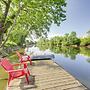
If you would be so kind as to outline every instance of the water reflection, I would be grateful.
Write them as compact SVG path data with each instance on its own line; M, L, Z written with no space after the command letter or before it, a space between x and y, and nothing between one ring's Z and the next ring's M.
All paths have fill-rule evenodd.
M88 57L87 62L90 63L90 58L89 59Z
M90 57L90 48L82 47L80 49L80 54L84 54L82 55L86 56Z
M57 54L63 54L64 55L64 57L69 57L71 60L76 60L76 55L81 54L85 56L87 56L90 57L90 49L85 47L61 47L61 46L59 46L57 47L57 46L52 46L49 48L53 52ZM42 47L40 47L40 50L44 50L47 49L47 47L45 48L45 46ZM44 47L44 48L43 47ZM87 60L88 61L88 60Z

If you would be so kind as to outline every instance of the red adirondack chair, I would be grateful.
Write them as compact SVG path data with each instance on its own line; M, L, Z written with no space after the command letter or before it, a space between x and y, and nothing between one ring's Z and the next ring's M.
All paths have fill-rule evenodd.
M19 64L21 63L17 64L11 64L7 58L2 58L4 59L1 59L0 65L4 68L6 72L8 72L9 75L8 80L8 87L10 85L10 81L19 77L24 76L26 77L26 80L29 85L29 80L28 76L30 76L30 73L27 67L27 64L25 63ZM14 67L15 66L21 65L24 64L24 68L23 69L19 69L15 70Z
M30 61L30 65L32 65L32 62L30 56L26 55L22 55L17 51L16 50L17 57L18 55L19 60L21 63L24 62Z

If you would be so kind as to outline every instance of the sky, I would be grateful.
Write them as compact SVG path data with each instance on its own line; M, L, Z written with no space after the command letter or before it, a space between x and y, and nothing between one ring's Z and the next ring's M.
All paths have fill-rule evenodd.
M53 24L50 29L50 31L48 35L49 38L55 36L60 35L61 36L65 34L65 33L69 33L73 31L75 31L76 32L78 37L81 37L86 36L86 33L89 29L90 31L90 0L67 0L66 15L66 20L64 22L63 21L59 27Z

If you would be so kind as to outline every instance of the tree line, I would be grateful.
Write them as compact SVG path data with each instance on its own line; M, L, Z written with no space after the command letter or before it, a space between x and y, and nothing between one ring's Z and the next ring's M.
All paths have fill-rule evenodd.
M90 44L90 36L89 35L86 37L82 38L78 38L76 32L70 32L72 33L67 33L63 36L56 36L50 39L50 40L46 38L42 38L38 41L37 42L37 46L41 46L45 47L43 46L44 44L46 48L47 47L48 49L48 47L57 46L75 46L73 47L81 46L89 46Z

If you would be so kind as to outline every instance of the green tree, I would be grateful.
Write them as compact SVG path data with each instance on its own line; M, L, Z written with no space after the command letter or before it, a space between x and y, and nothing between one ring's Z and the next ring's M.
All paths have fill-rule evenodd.
M12 31L9 38L9 41L13 41L14 42L18 45L23 46L24 42L25 44L25 39L27 35L28 31L26 30L20 29L18 30L19 29Z
M50 41L50 45L51 45L54 46L52 45L58 46L62 45L62 37L60 36L57 36L53 37Z
M69 33L66 33L63 38L62 45L64 46L68 46L69 44Z
M66 33L63 38L62 45L65 46L75 45L79 46L80 44L80 39L77 37L76 32L72 32L70 33Z
M64 2L67 0L1 0L0 3L0 44L2 44L2 41L5 39L6 42L8 38L12 30L13 30L17 27L19 28L23 27L24 29L29 30L30 33L34 35L37 34L35 35L40 36L43 35L41 36L47 35L47 31L49 31L49 28L53 22L59 26L61 22L61 21L65 20L65 9L64 11L63 7L66 7L66 3ZM6 34L7 38L4 38L4 34Z
M77 39L76 32L71 32L69 36L69 44L72 45L78 45L79 47L80 43L80 39L78 37Z
M86 31L87 35L87 36L83 38L81 38L81 41L80 45L82 46L86 46L90 45L90 29L87 33Z
M41 40L37 41L37 45L40 49L41 50L45 50L49 48L49 40L45 38L41 38L39 39Z
M88 37L90 37L90 29L87 33Z
M81 38L81 42L80 45L82 46L86 46L90 45L90 37L84 37L86 38Z

